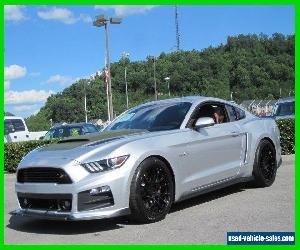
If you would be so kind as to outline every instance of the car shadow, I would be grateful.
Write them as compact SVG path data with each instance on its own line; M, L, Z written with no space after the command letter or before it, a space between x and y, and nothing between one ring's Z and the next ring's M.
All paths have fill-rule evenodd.
M220 189L196 196L192 198L175 203L172 207L170 211L170 213L178 212L178 211L203 204L226 196L229 195L236 193L243 192L247 187L246 183L240 183L224 188Z
M128 225L139 225L139 223L136 223L128 219L128 217L121 217L109 219L96 220L82 221L64 221L44 220L40 220L24 217L12 215L10 218L9 223L6 227L17 231L25 232L29 233L50 234L70 235L83 234L94 233L96 234L105 231L121 229ZM180 202L173 205L169 213L175 213L181 210L196 206L236 193L244 191L248 186L244 183L240 183L229 187L214 191L191 198Z
M106 219L98 220L76 221L66 221L44 220L40 220L31 218L12 215L7 226L9 228L17 231L31 233L63 235L71 235L95 233L106 231L115 230L123 228L123 226L119 224L122 223L123 218Z

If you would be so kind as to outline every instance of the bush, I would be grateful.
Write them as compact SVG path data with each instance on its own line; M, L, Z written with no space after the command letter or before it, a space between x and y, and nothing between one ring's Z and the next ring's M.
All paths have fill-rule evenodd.
M22 142L8 143L4 145L5 161L4 166L6 171L11 173L15 172L18 165L22 158L29 152L37 147L47 144L56 142L56 140L51 141L30 141ZM277 120L277 124L279 128L281 136L281 142L282 154L294 154L295 152L294 121L294 119L286 119L284 120Z
M27 153L36 148L43 145L55 142L56 141L31 140L33 141L31 141L7 143L4 145L4 170L7 172L13 173L15 172L18 165L21 160Z
M295 152L295 136L294 119L283 119L281 120L277 120L277 124L280 131L280 137L282 153L283 155L294 154Z

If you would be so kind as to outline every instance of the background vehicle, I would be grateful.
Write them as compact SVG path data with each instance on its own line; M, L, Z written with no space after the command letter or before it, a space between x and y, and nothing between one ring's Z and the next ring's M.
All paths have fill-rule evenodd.
M64 139L55 144L46 145L32 151L23 158L18 167L16 189L20 207L14 214L56 219L73 220L80 220L111 217L130 214L138 222L153 222L163 219L169 211L173 203L213 190L240 182L252 181L256 186L264 187L271 186L275 180L277 168L281 163L280 135L275 120L256 117L235 104L219 99L207 97L185 97L147 103L128 110L119 116L100 133Z
M47 131L33 132L29 132L25 122L23 118L14 116L5 116L4 119L4 142L17 142L33 140L38 140L40 137L45 135Z
M279 119L294 119L295 113L295 98L293 97L289 97L287 98L279 99L275 105L273 116L278 120Z
M71 124L59 125L52 128L48 131L42 139L46 140L50 140L50 139L67 137L72 136L76 136L94 133L98 133L99 129L94 125L90 123L75 123Z

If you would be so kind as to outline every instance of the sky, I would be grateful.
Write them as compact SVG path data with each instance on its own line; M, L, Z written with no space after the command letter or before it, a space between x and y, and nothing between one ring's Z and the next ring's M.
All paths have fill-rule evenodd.
M104 29L92 26L92 21L96 15L104 14L108 16L122 17L122 23L118 25L109 25L111 62L119 61L122 52L127 52L131 61L143 60L148 56L158 56L161 52L169 53L176 50L174 6L151 6L147 5L133 6L110 5L102 6L27 6L5 5L5 77L4 81L5 97L5 110L22 117L27 117L38 112L50 95L59 92L81 78L87 78L104 67L105 57L105 38ZM285 35L294 34L295 26L295 12L293 6L197 6L178 6L180 39L180 49L184 50L201 49L226 43L227 37L242 34L258 34L263 33L269 35L279 31Z

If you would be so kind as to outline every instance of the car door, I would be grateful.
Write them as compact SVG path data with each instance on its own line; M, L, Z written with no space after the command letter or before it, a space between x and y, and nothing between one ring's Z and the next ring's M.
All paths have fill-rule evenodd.
M189 139L189 143L186 147L186 155L187 153L186 162L188 168L186 177L184 181L186 185L191 190L196 190L211 184L216 184L220 182L228 180L236 176L240 170L245 144L245 135L241 130L239 125L233 122L231 122L224 105L224 111L226 116L227 121L226 122L207 127L201 128L198 130L191 128L188 134ZM223 105L219 103L218 105Z

